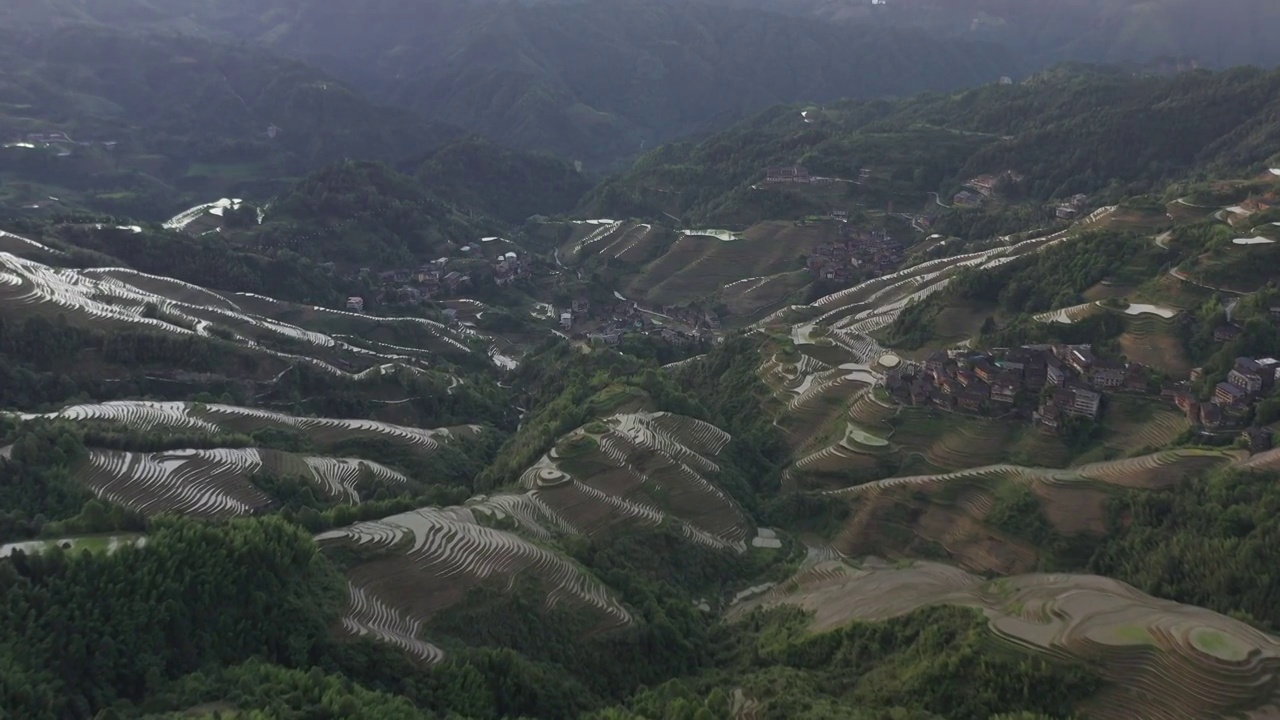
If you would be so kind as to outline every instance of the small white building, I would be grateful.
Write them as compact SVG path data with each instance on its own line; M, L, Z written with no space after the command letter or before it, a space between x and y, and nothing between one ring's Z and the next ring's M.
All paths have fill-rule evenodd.
M568 329L572 327L573 321L573 314L567 311L560 314L560 324L563 328Z
M348 298L346 304L347 309L354 312L364 312L364 302L363 297L353 296Z

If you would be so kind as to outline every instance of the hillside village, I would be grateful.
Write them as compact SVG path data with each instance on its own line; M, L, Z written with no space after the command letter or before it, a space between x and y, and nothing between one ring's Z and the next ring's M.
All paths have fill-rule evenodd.
M897 401L914 406L927 406L974 415L1018 417L1055 431L1074 420L1097 422L1105 411L1108 394L1117 393L1160 397L1184 413L1189 423L1209 434L1245 430L1261 402L1274 392L1280 379L1280 359L1239 357L1225 380L1212 387L1212 396L1202 402L1192 383L1201 379L1201 371L1194 371L1191 382L1161 382L1149 367L1096 354L1090 345L1031 345L1017 348L986 351L960 350L934 353L923 363L906 363L886 374L885 387ZM1256 428L1245 433L1249 447L1255 451L1271 449L1271 430Z
M1110 391L1151 393L1149 369L1137 363L1126 364L1096 355L1090 345L1033 345L985 352L969 351L935 352L922 365L912 364L888 375L885 386L897 399L913 405L927 405L974 414L1019 416L1056 430L1066 418L1098 419L1102 410L1104 393Z

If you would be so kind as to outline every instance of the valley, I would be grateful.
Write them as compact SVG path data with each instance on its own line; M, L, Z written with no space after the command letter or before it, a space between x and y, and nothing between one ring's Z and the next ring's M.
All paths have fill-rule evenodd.
M687 720L992 718L1002 720L1265 718L1280 714L1280 578L1280 484L1280 163L1275 122L1280 71L1252 68L1172 73L1143 66L1043 66L1049 56L1149 60L1109 31L1075 47L1045 28L1039 56L1009 39L1034 13L972 8L971 29L945 29L957 10L925 2L855 14L825 3L529 4L376 4L361 12L326 3L36 2L0 10L11 41L1 54L0 209L0 715L45 720L272 718ZM1131 22L1135 10L1080 2L1053 15L1066 25L1091 17ZM1152 2L1152 16L1184 19L1186 11Z

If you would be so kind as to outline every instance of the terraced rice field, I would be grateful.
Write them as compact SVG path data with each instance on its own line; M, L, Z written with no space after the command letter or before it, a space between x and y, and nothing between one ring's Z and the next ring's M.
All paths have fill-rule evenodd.
M925 455L928 462L935 467L947 470L956 470L992 464L1004 458L1015 428L1009 423L972 418L962 423L954 430L948 432L927 448Z
M785 273L741 280L724 287L721 292L721 299L728 308L731 317L753 319L763 312L775 308L789 297L806 287L811 281L809 274L802 270Z
M895 417L899 411L897 406L877 398L872 389L868 389L858 394L850 406L849 415L853 421L875 432L883 430L890 430L889 421Z
M123 268L57 269L0 251L0 312L62 314L72 321L100 327L137 327L178 335L226 338L248 351L289 363L304 363L333 375L358 375L362 370L347 370L334 365L340 358L345 367L396 364L417 368L422 361L418 354L376 352L327 335L245 310L237 302L193 284ZM444 346L458 352L473 352L441 324L423 319L397 318L387 322L415 322ZM303 354L279 351L276 347L305 347ZM357 319L365 316L347 313Z
M1184 415L1176 410L1161 406L1150 409L1147 415L1135 419L1115 418L1119 413L1113 408L1106 424L1111 426L1111 433L1105 441L1106 446L1128 453L1165 447L1189 428L1190 424Z
M378 558L358 565L348 572L349 605L342 624L350 634L368 635L391 643L427 662L436 662L444 656L440 650L419 636L422 627L434 614L465 600L469 591L496 582L508 587L519 575L534 575L546 591L547 607L566 606L590 612L596 617L598 630L631 624L632 616L599 581L559 554L546 549L518 535L479 523L471 506L441 508L425 508L316 535L321 548L343 545L380 554Z
M579 260L584 257L606 252L629 229L624 222L611 221L604 224L584 226L563 250L562 254L565 259Z
M875 495L894 488L934 488L945 484L981 482L998 482L1062 484L1067 485L1092 483L1137 488L1156 488L1168 486L1188 474L1228 464L1238 464L1247 460L1241 451L1189 449L1178 449L1127 459L1094 463L1072 468L1060 469L1001 464L978 467L947 473L886 478L868 483L829 492L834 495Z
M651 224L641 224L632 227L623 232L602 254L609 259L633 264L642 262L657 250L658 237L664 233L655 229Z
M1073 324L1103 310L1097 303L1090 302L1035 315L1032 318L1038 322L1068 324Z
M99 497L149 516L167 513L206 518L222 518L256 513L271 507L273 500L252 483L254 473L271 472L281 476L306 478L326 495L338 501L359 503L358 482L367 475L392 484L409 482L408 478L397 471L375 462L357 459L304 456L257 448L181 450L153 453L94 450L80 476L85 485Z
M1154 314L1142 314L1128 318L1126 331L1119 338L1122 352L1131 360L1159 370L1175 378L1185 378L1190 374L1191 364L1181 341L1176 334L1176 321Z
M785 412L776 422L786 435L791 446L797 449L811 449L818 436L847 413L850 404L857 395L869 387L869 379L839 368L834 368L820 373L805 375L784 397L786 404Z
M681 304L701 297L713 295L732 283L745 279L770 277L795 270L795 257L836 232L828 226L797 228L793 224L769 222L756 226L743 233L741 238L730 242L703 235L684 235L672 244L662 256L645 266L636 276L632 277L623 292L629 297L641 297L655 304ZM785 293L776 295L780 300Z
M1037 426L1033 426L1025 429L1018 441L1009 447L1009 458L1019 464L1033 464L1048 467L1064 467L1069 464L1072 458L1072 452L1057 433L1051 430Z
M689 538L709 546L744 550L753 526L734 500L712 480L720 470L714 460L731 438L717 427L692 418L665 413L618 413L603 420L608 430L598 435L589 435L583 428L568 436L570 440L591 437L596 448L564 460L555 449L522 475L521 482L532 499L556 518L560 525L591 536L631 526L653 526L674 519Z
M51 417L82 421L104 421L118 423L133 429L149 432L198 430L215 434L224 432L247 433L269 428L275 428L301 431L322 446L357 439L385 440L427 456L451 438L469 436L480 431L477 426L463 426L451 428L424 429L361 419L319 418L294 416L267 410L217 404L207 405L180 402L114 401L105 403L71 406L56 412L39 415L21 415L23 419Z
M986 250L924 262L825 296L808 305L811 313L820 313L803 327L823 326L829 329L828 337L831 342L852 354L855 362L872 363L887 352L869 335L893 323L906 307L944 289L955 273L967 268L980 269L995 268L1020 256L1042 250L1070 240L1082 231L1107 223L1115 207L1103 207L1065 230L1017 242L1002 238L1005 243Z
M136 453L113 451L93 451L90 456L88 469L83 476L83 481L98 497L149 516L167 513L206 518L220 518L257 513L271 506L271 499L248 480L263 465L256 449L222 449L217 450L182 450L159 453Z
M1189 450L1171 450L1129 459L1088 464L1072 469L1069 474L1054 478L1054 482L1070 482L1078 480L1094 481L1112 485L1139 488L1158 488L1170 486L1187 475L1240 460L1239 456L1226 452Z
M993 640L1053 658L1090 662L1110 681L1101 692L1078 709L1082 717L1110 720L1189 720L1235 716L1272 717L1280 708L1280 640L1231 618L1196 607L1154 598L1116 580L1088 575L1024 575L984 582L980 577L938 563L916 563L907 569L869 563L858 569L838 562L820 564L758 597L733 607L730 618L740 618L756 608L793 604L814 612L813 632L822 632L858 620L879 620L898 616L928 605L958 605L979 609L986 615Z
M15 234L0 230L0 252L31 257L38 257L44 259L52 259L64 253L41 243L25 238Z

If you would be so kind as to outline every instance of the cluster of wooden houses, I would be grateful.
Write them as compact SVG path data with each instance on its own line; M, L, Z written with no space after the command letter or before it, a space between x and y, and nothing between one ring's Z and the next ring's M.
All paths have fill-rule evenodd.
M997 174L986 174L972 178L964 183L964 188L953 196L952 201L954 205L974 207L983 205L986 201L995 197L1001 182L1020 183L1026 179L1025 175L1012 170L1007 170Z
M1215 385L1212 398L1202 403L1190 384L1182 383L1166 389L1165 394L1186 414L1189 421L1211 431L1238 428L1246 425L1256 403L1274 390L1280 377L1280 360L1272 358L1255 359L1248 357L1238 357L1225 380ZM1203 372L1198 369L1192 373L1193 380L1200 380Z
M1086 195L1082 194L1077 194L1070 197L1066 200L1060 203L1054 208L1055 216L1059 219L1074 219L1080 215L1086 210L1088 203L1088 199Z
M421 302L445 296L453 295L470 286L471 278L469 274L456 270L449 270L449 258L439 258L415 269L396 269L379 272L375 276L377 281L379 301L384 302L388 300L403 303Z
M514 252L507 252L494 260L491 264L495 283L500 287L510 286L519 280L531 278L532 272L531 265L526 258L522 258Z
M611 346L619 344L625 335L635 333L657 337L674 344L714 341L716 332L721 326L718 316L713 312L692 306L664 306L660 311L647 309L633 301L620 301L593 308L584 299L574 302L573 309L561 315L561 324L565 329L576 328L592 343Z
M815 279L847 282L862 274L883 275L894 271L903 260L905 249L884 231L869 230L846 223L840 226L840 241L820 244L806 260L806 267Z
M976 414L1011 414L1024 416L1050 428L1058 428L1068 416L1095 420L1099 417L1105 390L1150 393L1150 371L1139 363L1125 363L1095 355L1090 345L1035 345L989 352L959 351L933 353L922 366L913 365L890 374L886 381L889 391L903 402L915 405L927 405Z
M801 166L775 166L766 168L765 183L808 183L812 181L811 175L807 169Z

